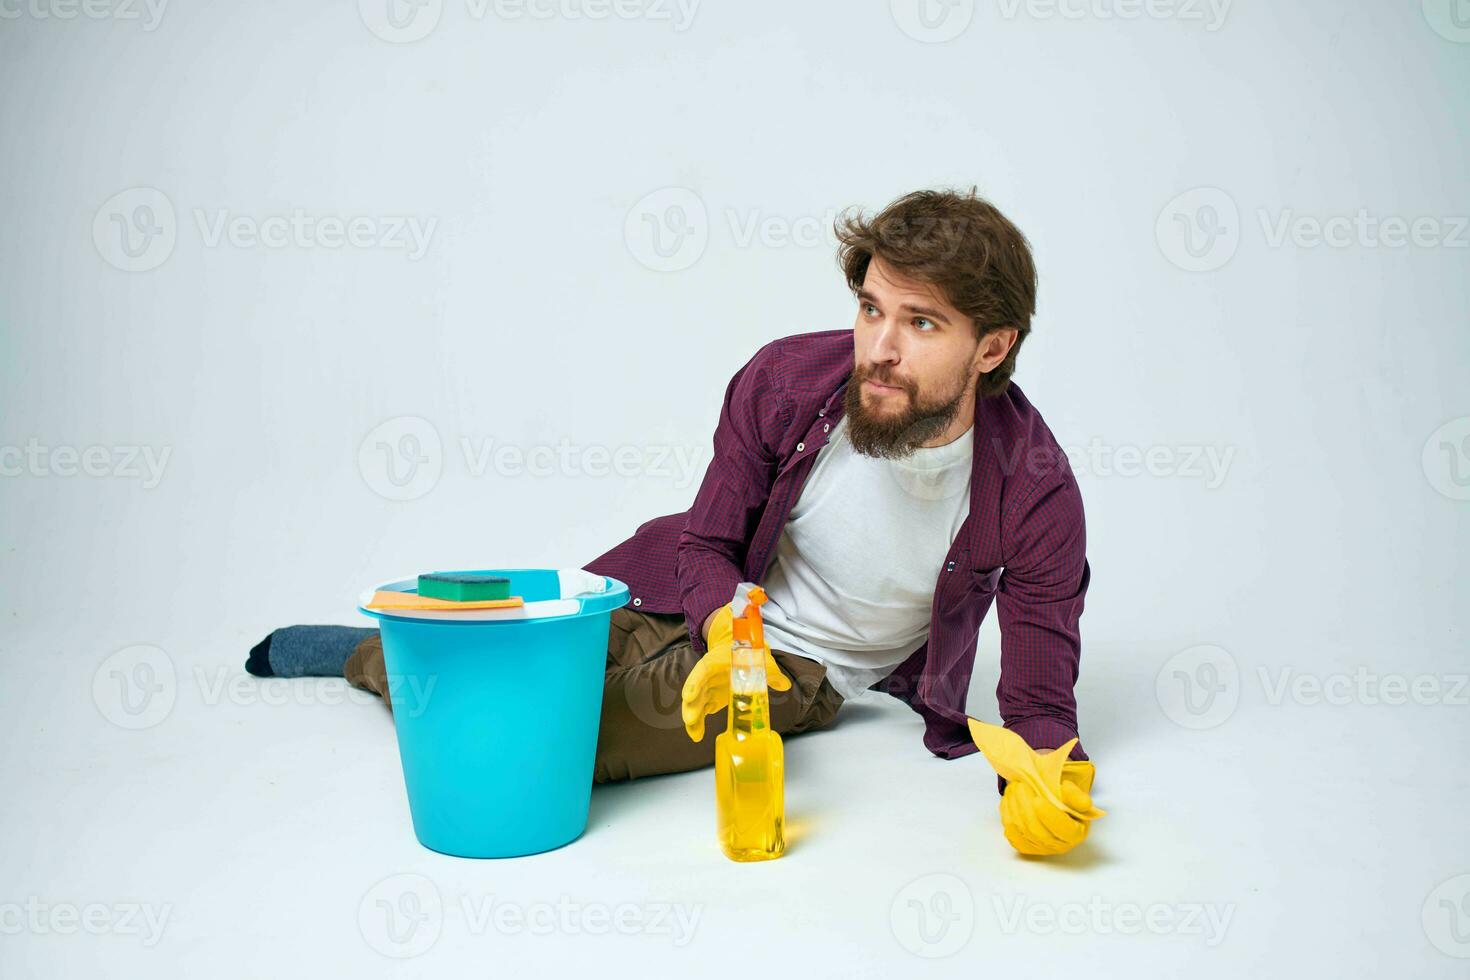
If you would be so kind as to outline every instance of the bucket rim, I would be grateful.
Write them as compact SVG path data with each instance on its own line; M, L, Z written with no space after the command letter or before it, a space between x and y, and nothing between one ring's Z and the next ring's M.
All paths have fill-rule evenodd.
M379 610L366 607L376 591L417 593L417 574L409 577L394 579L365 590L358 596L357 609L362 615L384 622L399 622L463 627L486 626L502 627L568 620L608 613L627 604L630 594L626 584L609 576L595 576L603 581L602 591L586 591L553 599L531 601L518 608L478 610L460 612L431 610ZM507 575L531 573L558 573L566 570L550 568L498 568L488 569L437 570L454 574Z

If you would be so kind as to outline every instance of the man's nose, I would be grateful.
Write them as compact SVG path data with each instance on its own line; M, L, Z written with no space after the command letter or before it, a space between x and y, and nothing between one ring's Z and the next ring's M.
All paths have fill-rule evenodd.
M887 363L896 363L900 358L897 342L897 333L898 325L890 320L884 320L878 326L873 338L870 354L873 361Z

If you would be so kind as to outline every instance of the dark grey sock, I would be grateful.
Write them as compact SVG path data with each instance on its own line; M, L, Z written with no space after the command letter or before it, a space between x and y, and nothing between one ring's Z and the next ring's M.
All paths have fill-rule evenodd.
M280 676L284 677L315 676L342 677L346 661L360 642L375 633L375 629L329 625L296 625L277 629L251 651L246 666L247 671L257 676Z

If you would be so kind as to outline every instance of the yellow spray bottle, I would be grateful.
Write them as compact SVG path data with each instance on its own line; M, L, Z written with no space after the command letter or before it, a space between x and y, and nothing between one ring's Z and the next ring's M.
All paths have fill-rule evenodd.
M741 583L732 602L731 692L726 730L717 736L715 746L717 821L719 841L727 858L742 862L774 859L784 854L784 748L780 737L770 726L769 700L765 667L766 648L759 606L767 600L764 590L751 583Z

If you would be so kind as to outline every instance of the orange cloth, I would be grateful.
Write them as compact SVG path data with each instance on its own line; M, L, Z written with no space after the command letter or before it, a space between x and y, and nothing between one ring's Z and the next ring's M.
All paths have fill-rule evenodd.
M414 593L409 593L379 590L365 608L385 610L396 610L437 611L478 610L520 607L524 605L523 598L518 596L495 600L482 600L461 602L420 596Z

